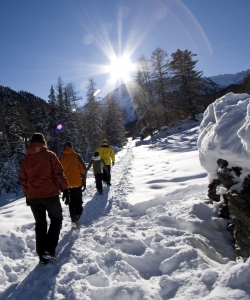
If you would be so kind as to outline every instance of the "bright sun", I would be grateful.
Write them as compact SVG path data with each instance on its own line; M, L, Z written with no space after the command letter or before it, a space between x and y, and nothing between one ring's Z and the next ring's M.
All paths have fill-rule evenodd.
M109 81L115 82L115 81L123 79L122 80L125 82L131 80L130 73L131 72L134 70L134 67L130 60L128 56L124 56L120 57L115 57L111 60L111 64L108 66L108 70L107 70L110 75L110 77Z

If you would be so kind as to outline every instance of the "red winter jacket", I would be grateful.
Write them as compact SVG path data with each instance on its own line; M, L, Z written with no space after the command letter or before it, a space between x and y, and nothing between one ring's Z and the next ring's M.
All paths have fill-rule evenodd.
M55 153L48 150L46 146L41 143L37 142L33 142L28 146L27 153L22 162L20 176L22 183L24 193L28 199L46 198L54 196L59 195L62 190L68 189L68 183L64 174L64 170Z

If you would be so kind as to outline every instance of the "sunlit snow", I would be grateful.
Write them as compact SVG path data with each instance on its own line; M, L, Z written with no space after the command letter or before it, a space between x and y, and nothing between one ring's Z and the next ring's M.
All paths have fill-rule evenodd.
M89 172L87 178L87 189L84 193L83 213L80 220L81 230L79 234L71 231L68 207L62 203L64 218L63 225L57 250L59 260L44 266L38 265L38 259L35 249L34 219L30 210L26 205L21 190L18 196L7 194L1 196L0 223L0 299L89 299L93 300L102 299L120 300L165 299L250 299L249 277L250 273L250 262L236 261L233 239L227 228L227 220L218 218L218 204L212 204L207 196L208 177L206 171L200 166L198 150L196 146L200 123L187 120L145 141L129 140L127 146L116 153L116 162L112 170L112 186L104 188L104 196L96 194L93 173Z

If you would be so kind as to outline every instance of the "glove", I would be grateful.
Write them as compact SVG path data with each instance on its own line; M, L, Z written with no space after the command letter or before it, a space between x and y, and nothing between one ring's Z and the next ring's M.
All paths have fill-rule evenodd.
M30 206L30 204L28 198L26 196L26 205L29 206Z
M70 193L69 189L65 189L67 190L63 190L63 195L62 200L64 201L65 205L68 205L70 202Z
M114 166L115 162L112 162L112 166Z

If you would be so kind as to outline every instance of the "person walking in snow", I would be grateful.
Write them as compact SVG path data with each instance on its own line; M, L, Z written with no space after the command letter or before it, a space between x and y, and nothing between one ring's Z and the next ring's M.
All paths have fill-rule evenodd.
M40 263L46 265L50 259L55 261L57 258L55 252L58 242L63 219L61 206L59 198L60 192L61 190L69 198L69 187L64 172L63 168L55 153L47 149L47 145L43 133L35 133L32 137L29 145L27 149L27 153L22 162L21 166L20 177L24 193L26 197L26 202L30 207L35 219L36 249L38 255L40 259ZM50 219L50 223L49 228L47 228L46 211Z
M93 170L95 178L97 191L102 195L103 193L103 182L102 184L103 178L103 171L105 170L106 173L108 173L108 169L103 159L99 156L99 152L95 152L88 165L87 170L88 171L91 167L93 164Z
M85 163L80 155L73 150L71 142L65 142L63 146L64 148L62 156L60 157L60 161L64 169L65 174L69 185L70 195L70 202L64 194L62 199L65 199L65 204L69 206L69 210L72 223L72 228L78 230L80 229L79 224L79 220L82 214L83 210L82 206L83 202L82 197L82 193L86 188L86 167Z
M112 163L112 167L115 163L115 155L114 151L109 145L107 140L105 139L104 138L102 145L95 151L99 152L100 157L103 159L107 167L108 171L107 173L104 168L103 178L103 182L104 182L108 185L106 186L111 186L111 165Z

